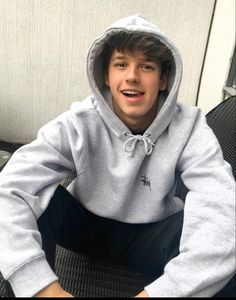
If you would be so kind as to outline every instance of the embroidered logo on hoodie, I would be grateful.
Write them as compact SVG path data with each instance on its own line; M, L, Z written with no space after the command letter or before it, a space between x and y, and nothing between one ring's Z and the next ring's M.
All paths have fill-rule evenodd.
M142 182L144 186L148 186L151 192L151 182L148 178L148 177L145 176L147 175L142 175L141 178L141 182Z

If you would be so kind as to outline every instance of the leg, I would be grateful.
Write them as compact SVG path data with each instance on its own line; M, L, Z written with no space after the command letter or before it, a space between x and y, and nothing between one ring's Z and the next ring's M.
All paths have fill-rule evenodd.
M38 227L40 232L41 232L43 248L45 252L48 261L53 270L55 269L55 257L56 243L67 249L93 256L105 256L107 251L107 244L104 227L104 225L101 221L100 218L90 213L80 205L78 201L72 197L72 195L65 189L60 185L55 192L46 210L38 220Z
M159 276L163 273L164 267L170 259L178 255L179 251L179 243L182 230L183 220L183 210L177 214L173 215L162 221L148 224L127 224L115 221L110 221L109 227L112 233L111 235L110 247L111 259L127 265L153 273Z
M162 221L148 224L129 224L97 216L89 212L79 204L78 200L74 199L70 193L60 185L55 192L50 202L48 207L38 221L38 226L42 236L43 246L48 261L53 269L55 264L55 255L56 243L67 249L91 256L116 261L134 267L142 269L155 271L156 274L162 274L165 265L170 259L178 254L179 241L182 229L183 212L178 213Z
M171 216L165 220L150 224L127 224L120 222L109 220L108 223L108 232L110 231L111 240L110 249L110 259L129 266L137 268L146 272L154 279L162 275L165 266L168 262L170 260L179 254L179 245L183 223L183 211ZM225 287L218 292L214 297L236 297L235 282L236 275L234 275L232 279L227 283Z

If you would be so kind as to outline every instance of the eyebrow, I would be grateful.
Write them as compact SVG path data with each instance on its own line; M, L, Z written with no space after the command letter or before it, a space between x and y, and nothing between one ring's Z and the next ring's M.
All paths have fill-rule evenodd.
M113 61L118 60L122 60L126 58L125 56L116 56L111 60Z

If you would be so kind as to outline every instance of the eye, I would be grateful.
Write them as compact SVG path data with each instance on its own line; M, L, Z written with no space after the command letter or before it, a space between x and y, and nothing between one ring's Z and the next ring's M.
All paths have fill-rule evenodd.
M122 62L118 62L120 63L115 63L115 65L114 66L118 69L124 69L126 66L126 64Z
M150 71L154 70L154 67L152 65L146 64L144 64L139 67L145 71Z

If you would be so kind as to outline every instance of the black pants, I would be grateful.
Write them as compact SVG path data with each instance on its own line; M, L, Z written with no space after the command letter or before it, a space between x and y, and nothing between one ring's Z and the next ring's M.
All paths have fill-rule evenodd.
M183 212L178 213L170 217L163 221L147 224L129 224L97 216L93 214L80 205L65 188L59 186L51 200L49 206L43 214L38 220L38 226L42 236L43 246L48 261L53 269L55 265L55 253L56 243L67 249L91 256L123 264L145 270L153 272L158 276L162 275L164 267L168 261L179 253L179 242L182 229Z

